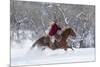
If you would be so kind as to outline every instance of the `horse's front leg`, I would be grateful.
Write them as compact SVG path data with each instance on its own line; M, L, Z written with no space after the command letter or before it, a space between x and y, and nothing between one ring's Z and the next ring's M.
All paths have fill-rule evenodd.
M64 48L65 51L67 51L67 48Z
M64 42L64 46L65 46L64 50L67 51L68 47L69 49L70 47L67 42Z
M68 46L66 42L62 44L65 45L63 47L66 52L68 48Z
M71 47L68 48L72 48L70 49L75 50Z
M67 45L69 46L67 47L73 50L74 50L72 47L72 46Z

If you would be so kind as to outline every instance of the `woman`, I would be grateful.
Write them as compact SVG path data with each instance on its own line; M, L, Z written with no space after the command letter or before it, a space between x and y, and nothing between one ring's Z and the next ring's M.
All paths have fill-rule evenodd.
M61 26L57 25L57 20L56 20L52 22L51 21L50 29L48 34L51 39L51 40L54 44L54 41L58 39L59 37L59 36L57 32L62 29L59 27Z

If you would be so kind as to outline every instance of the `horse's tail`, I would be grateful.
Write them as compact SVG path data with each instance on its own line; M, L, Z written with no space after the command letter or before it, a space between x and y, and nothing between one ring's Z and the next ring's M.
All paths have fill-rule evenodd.
M37 42L38 41L36 41L27 52L26 55L28 53L36 46Z
M36 46L37 42L37 40L32 46L30 49L31 50Z
M36 41L27 52L26 54L27 54L36 46L37 42L38 41Z

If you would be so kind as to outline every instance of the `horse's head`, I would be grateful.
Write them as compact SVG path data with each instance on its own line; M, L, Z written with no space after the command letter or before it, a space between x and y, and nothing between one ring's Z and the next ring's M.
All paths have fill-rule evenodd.
M68 28L69 31L71 36L76 36L76 34L72 28Z
M76 36L76 35L73 29L72 28L68 28L64 30L61 35L62 35L63 38L68 38L68 36Z

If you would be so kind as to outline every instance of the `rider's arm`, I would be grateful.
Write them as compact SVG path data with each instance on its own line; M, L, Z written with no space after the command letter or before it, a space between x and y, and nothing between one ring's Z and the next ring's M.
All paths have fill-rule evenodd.
M61 30L60 26L59 28L58 26L58 30Z
M61 30L60 24L59 26L57 23L58 30Z

